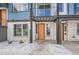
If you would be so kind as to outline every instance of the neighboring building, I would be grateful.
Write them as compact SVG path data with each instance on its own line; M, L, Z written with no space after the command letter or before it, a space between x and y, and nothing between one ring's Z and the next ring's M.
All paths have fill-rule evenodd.
M8 11L7 13L8 9L7 10L8 6L7 8L8 4L2 3L4 4L0 4L0 42L8 40L7 39L7 23L8 15L7 17Z
M7 29L7 40L10 41L20 41L18 42L22 41L28 43L32 40L33 42L37 40L38 41L46 41L50 40L51 41L56 40L57 36L56 38L57 31L56 33L56 26L57 10L57 6L59 6L59 14L61 22L61 41L66 41L64 40L71 41L79 41L79 34L78 36L79 32L79 4L77 3L78 4L72 3L59 3L59 5L56 4L58 3L32 3L34 4L28 3L9 3L8 6L7 11L8 9L8 14L7 12L8 16Z

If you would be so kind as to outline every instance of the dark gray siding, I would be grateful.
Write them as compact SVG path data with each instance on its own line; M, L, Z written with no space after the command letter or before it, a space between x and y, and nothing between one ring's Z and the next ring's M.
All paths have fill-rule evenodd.
M7 39L7 27L5 26L6 27L2 26L0 28L0 42L8 40Z

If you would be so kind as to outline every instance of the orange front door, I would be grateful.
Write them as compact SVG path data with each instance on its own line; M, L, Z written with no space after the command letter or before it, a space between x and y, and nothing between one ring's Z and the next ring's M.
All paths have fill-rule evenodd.
M42 42L45 41L45 24L44 23L40 23L39 25L38 23L38 40Z
M6 9L2 9L2 26L6 26L7 18L7 14Z

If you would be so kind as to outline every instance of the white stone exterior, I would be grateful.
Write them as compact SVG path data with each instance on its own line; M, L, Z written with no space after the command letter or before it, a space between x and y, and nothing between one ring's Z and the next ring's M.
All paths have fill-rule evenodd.
M7 27L8 25L7 32L7 37L8 41L18 41L18 43L21 39L22 40L27 43L31 42L30 41L29 38L30 40L30 32L29 34L30 30L30 22L28 21L26 22L8 22ZM14 24L28 24L28 36L14 36Z
M68 22L67 20L68 28L68 41L79 41L79 35L77 33L77 23L79 23L79 20L73 20L71 21L70 19ZM73 38L73 36L74 36L74 37Z
M30 22L26 22L28 21L24 22L8 22L7 26L8 24L7 33L7 37L8 41L18 41L18 43L21 39L22 40L27 43L31 42L30 41ZM45 25L45 40L55 40L56 38L56 24L53 22L43 22ZM28 36L14 36L14 24L28 24ZM33 22L33 35L32 33L33 37L33 41L35 41L37 35L36 32L36 24L39 22ZM48 24L50 28L50 36L47 36L46 33L46 24Z
M30 41L30 22L28 21L29 22L25 21L27 22L8 22L7 26L8 24L7 33L7 37L8 41L18 41L18 43L21 39L22 40L27 43L31 42ZM73 21L70 20L66 21L65 21L61 23L66 23L67 25L67 34L66 36L64 32L64 42L65 40L70 41L79 41L79 35L77 33L77 23L79 23L79 21L77 20L71 20ZM45 40L56 40L56 23L54 22L42 22L43 23L45 24ZM28 36L16 36L12 35L14 34L13 30L14 32L13 25L16 24L28 24ZM33 33L32 36L33 34L33 42L38 38L36 32L36 24L41 23L41 22L35 22L33 20L33 31L32 29ZM46 24L48 24L50 28L50 36L47 36L46 33ZM73 38L73 36L74 36L74 37Z

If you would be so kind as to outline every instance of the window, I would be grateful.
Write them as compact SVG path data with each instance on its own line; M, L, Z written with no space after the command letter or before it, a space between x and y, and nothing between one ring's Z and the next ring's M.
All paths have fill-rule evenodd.
M76 12L79 12L79 3L77 3L76 6Z
M37 30L38 24L36 24L36 33L38 33L38 28Z
M28 33L28 24L14 24L14 36L25 36L26 35L27 37ZM23 25L23 26L22 27L22 25Z
M64 10L64 4L63 3L59 3L57 6L59 7L59 12L63 12Z
M14 24L14 36L21 36L21 32L22 32L21 28L21 24Z
M68 24L64 23L64 31L67 32L67 25Z
M79 23L77 23L77 33L79 36Z
M50 29L47 23L46 26L46 30L47 36L50 36Z
M45 8L50 8L50 4L46 5L45 4Z
M64 31L68 31L66 29L66 25L64 28Z
M49 4L40 4L39 7L39 9L43 9L50 8L51 5Z
M28 4L26 3L14 3L13 6L13 12L17 12L24 11L28 11L29 7L28 9Z
M23 24L23 35L28 35L28 25L27 24Z
M0 27L2 24L2 11L0 9Z
M51 16L51 4L49 3L42 3L41 5L41 3L37 5L36 17L37 16Z
M39 9L44 9L44 5L39 5Z

